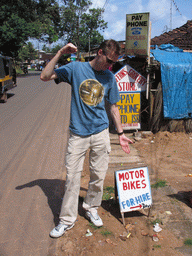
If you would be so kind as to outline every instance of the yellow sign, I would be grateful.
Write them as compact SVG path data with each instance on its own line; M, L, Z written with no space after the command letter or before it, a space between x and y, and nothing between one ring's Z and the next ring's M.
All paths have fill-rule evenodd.
M85 62L85 60L83 56L81 56L81 62Z
M126 17L126 45L125 50L127 55L132 55L136 56L137 55L144 56L148 56L148 52L149 38L149 13L138 13L134 14L127 14Z
M124 130L135 129L140 129L140 93L120 93L120 100L117 104L120 112L122 127Z

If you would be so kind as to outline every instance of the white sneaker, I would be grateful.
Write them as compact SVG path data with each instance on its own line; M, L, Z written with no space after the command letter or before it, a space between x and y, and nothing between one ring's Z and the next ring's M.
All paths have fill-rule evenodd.
M95 212L86 211L85 215L87 219L91 221L96 227L100 227L104 225L103 224L102 220L98 214L96 210Z
M50 232L50 236L53 238L57 238L62 236L65 232L66 231L70 229L74 226L74 222L72 225L66 225L62 223L59 223L58 226L57 226Z

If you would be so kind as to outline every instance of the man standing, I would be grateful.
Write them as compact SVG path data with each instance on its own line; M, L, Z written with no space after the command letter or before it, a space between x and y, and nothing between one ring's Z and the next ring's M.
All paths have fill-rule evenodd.
M56 83L65 82L69 83L72 88L71 103L70 126L70 137L68 143L68 147L66 155L66 165L67 173L64 196L60 214L60 220L59 225L54 228L50 233L50 237L60 237L68 230L72 228L77 218L81 175L83 164L87 150L90 149L90 178L89 185L86 197L83 203L83 207L86 212L85 216L96 226L100 227L104 224L96 211L101 204L103 192L103 185L108 166L110 147L110 142L108 129L109 123L105 107L105 99L110 103L110 111L119 137L119 141L122 148L126 153L130 153L129 143L133 142L125 136L122 129L118 107L116 104L119 100L119 94L115 78L113 74L107 69L117 61L120 54L120 46L115 40L107 40L101 44L97 52L97 56L91 62L72 62L55 70L53 70L60 57L64 54L74 53L78 50L74 45L70 43L63 47L58 52L41 73L41 79L46 82L54 78Z

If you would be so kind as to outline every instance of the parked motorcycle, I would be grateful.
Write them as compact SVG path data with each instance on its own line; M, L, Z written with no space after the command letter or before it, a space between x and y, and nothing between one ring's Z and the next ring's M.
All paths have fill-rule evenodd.
M28 74L28 69L27 65L23 64L21 67L22 70L24 74Z

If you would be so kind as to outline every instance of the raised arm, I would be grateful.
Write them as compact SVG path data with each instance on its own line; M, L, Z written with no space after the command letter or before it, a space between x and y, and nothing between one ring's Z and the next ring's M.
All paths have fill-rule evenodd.
M115 125L117 132L118 133L120 133L119 137L119 141L122 148L124 152L128 153L129 154L130 152L129 143L133 144L132 140L131 140L125 136L124 132L123 134L123 129L121 124L121 120L119 110L117 104L112 104L110 108L111 115Z
M57 78L57 75L54 70L55 66L62 55L67 54L73 53L77 52L77 47L72 44L73 43L68 43L68 44L61 48L57 53L46 66L44 70L42 72L40 78L43 81L47 81L52 80Z

